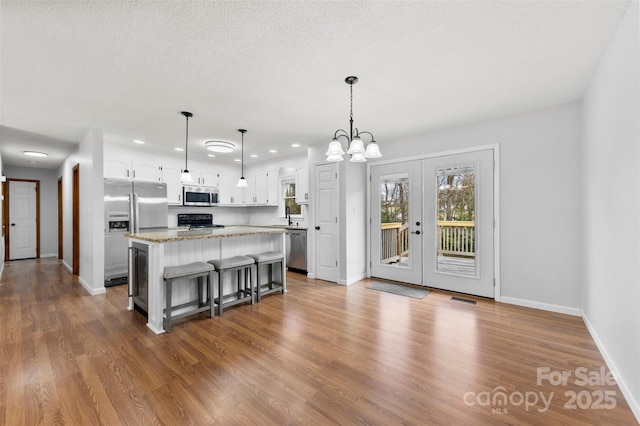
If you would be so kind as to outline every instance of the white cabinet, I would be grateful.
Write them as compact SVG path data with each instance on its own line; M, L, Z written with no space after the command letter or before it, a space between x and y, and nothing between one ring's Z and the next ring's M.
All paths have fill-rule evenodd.
M278 171L271 171L269 172L255 174L255 180L254 203L258 205L277 206L278 204L278 196L279 192L278 183Z
M213 187L218 187L219 185L219 181L218 174L216 173L211 172L203 171L200 177L200 184L204 186Z
M308 176L308 172L307 168L300 168L296 170L296 176L295 180L296 184L296 198L295 200L297 204L308 204L309 200Z
M138 162L134 161L132 164L132 178L134 181L161 182L161 166L152 162L147 161L143 162Z
M130 179L129 163L124 161L118 160L110 160L104 159L103 173L105 178L126 179Z
M167 185L167 198L168 204L175 205L182 205L182 187L180 183L181 169L176 167L168 166L162 166L162 182Z
M243 206L244 196L242 190L244 188L237 188L238 176L236 175L220 175L219 180L219 205L230 205Z

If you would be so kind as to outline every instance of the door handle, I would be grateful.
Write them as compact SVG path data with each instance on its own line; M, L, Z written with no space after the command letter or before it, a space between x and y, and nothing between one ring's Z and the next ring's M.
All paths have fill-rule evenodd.
M11 226L15 226L16 224L15 223L11 223Z
M416 223L416 226L420 226L421 224L418 220Z
M316 231L317 230L320 230L320 226L315 226Z
M413 234L420 235L421 233L418 229L417 231L411 232Z

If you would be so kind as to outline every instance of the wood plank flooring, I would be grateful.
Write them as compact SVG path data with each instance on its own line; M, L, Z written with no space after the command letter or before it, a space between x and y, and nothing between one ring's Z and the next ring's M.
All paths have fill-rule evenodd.
M108 288L106 295L90 296L55 259L6 262L0 285L0 425L70 424L75 425L201 424L244 425L407 424L411 425L556 424L628 425L637 423L617 385L582 385L575 372L595 373L607 367L580 318L497 303L478 297L476 306L450 300L452 294L436 290L421 300L366 289L367 280L345 287L289 273L287 294L266 296L260 304L238 306L225 311L223 317L209 318L206 313L176 321L170 334L154 335L141 315L127 310L126 286ZM571 374L566 384L538 383L537 367Z

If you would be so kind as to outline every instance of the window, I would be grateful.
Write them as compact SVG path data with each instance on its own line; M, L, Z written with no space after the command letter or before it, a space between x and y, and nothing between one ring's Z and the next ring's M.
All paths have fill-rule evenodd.
M302 211L301 205L296 203L295 197L296 193L295 192L296 188L295 179L288 180L282 180L283 208L283 212L285 216L288 212L291 215L301 215Z

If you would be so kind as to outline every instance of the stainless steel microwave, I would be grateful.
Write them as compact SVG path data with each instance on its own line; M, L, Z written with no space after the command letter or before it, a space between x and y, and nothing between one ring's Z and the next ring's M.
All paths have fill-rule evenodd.
M211 187L183 186L183 206L201 206L206 207L218 205L219 199L218 188Z

